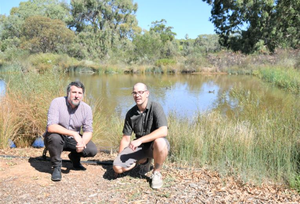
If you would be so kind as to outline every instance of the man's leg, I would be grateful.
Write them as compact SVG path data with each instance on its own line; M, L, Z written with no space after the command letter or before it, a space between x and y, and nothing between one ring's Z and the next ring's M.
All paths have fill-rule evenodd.
M153 170L156 171L160 171L163 165L163 164L167 157L169 150L169 146L168 141L164 138L157 138L153 143L153 152L154 166Z
M54 181L60 181L61 179L61 169L62 163L61 154L63 150L64 145L64 141L61 135L54 133L47 133L45 136L45 144L49 152L50 156L51 163L52 165L53 171L51 179Z
M119 174L130 170L134 168L136 166L136 162L145 158L146 158L145 152L143 151L142 147L138 147L134 152L131 148L127 147L115 158L115 159L113 163L113 168L115 172L115 173Z
M65 143L64 151L68 151L72 152L68 155L73 164L73 167L78 170L86 170L86 168L81 165L80 161L81 157L94 157L97 153L97 148L95 144L91 141L87 144L85 149L81 152L80 153L76 152L76 145L77 143L75 139L71 137L67 137L65 141L66 145Z
M162 168L163 164L166 159L170 148L168 140L165 138L159 138L154 141L152 145L153 153L154 164L153 173L151 177L152 181L151 182L151 187L155 189L158 189L162 187L163 183L162 176L160 172L161 168Z

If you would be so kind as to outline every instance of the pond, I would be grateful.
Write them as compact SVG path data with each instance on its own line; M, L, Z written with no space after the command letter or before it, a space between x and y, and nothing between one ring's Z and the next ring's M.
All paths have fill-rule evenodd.
M135 104L131 94L133 85L138 82L142 82L147 85L150 92L150 99L159 102L163 107L167 115L172 114L182 118L192 118L200 113L208 112L217 109L224 113L237 110L239 99L230 94L231 90L238 88L250 93L255 93L260 103L264 103L264 107L276 106L280 106L289 101L297 101L295 97L287 92L273 87L252 76L220 75L202 75L198 74L180 75L100 75L78 74L74 73L65 77L66 86L70 81L79 80L86 86L86 97L99 100L101 101L101 106L106 117L116 113L120 118L124 118L127 111ZM0 93L2 96L5 92L5 85L4 81L0 80Z
M147 85L150 92L150 99L161 103L167 115L172 113L179 117L190 118L200 113L208 112L217 108L223 112L235 110L238 104L238 99L229 94L233 88L239 88L249 92L255 93L258 97L262 101L268 106L279 105L285 102L286 97L294 97L290 94L264 83L260 80L254 77L248 76L218 75L128 75L98 75L74 74L67 77L66 81L79 80L83 82L86 88L86 97L90 97L96 99L100 99L103 109L107 115L116 114L123 118L129 108L135 105L131 94L133 85L138 82L142 82Z

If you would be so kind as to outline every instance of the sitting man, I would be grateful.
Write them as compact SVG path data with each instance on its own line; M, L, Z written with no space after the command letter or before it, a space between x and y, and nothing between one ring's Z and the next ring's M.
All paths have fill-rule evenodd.
M94 157L97 153L97 146L91 141L93 129L92 125L93 119L91 107L82 101L85 89L83 84L80 82L71 82L67 88L67 96L55 98L51 103L48 112L48 121L44 140L47 149L49 150L53 171L51 179L54 181L61 181L61 168L62 164L61 153L64 151L70 151L69 158L72 161L74 169L79 170L86 170L86 168L80 164L80 157ZM80 133L82 128L83 134L81 135Z
M168 133L167 120L162 107L157 103L152 101L148 101L149 91L144 83L138 83L134 85L132 94L135 101L136 105L127 112L123 129L123 136L120 143L119 153L113 164L113 168L116 174L131 170L137 163L141 164L142 162L145 170L143 174L149 172L152 159L154 159L154 165L152 175L151 187L155 189L162 187L163 183L162 176L160 172L164 162L167 157L170 147L169 143L166 137ZM133 131L135 133L136 139L131 141L130 137Z

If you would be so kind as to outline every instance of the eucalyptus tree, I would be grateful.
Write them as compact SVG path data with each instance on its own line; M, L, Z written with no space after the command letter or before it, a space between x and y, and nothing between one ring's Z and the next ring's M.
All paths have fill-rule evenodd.
M176 33L171 30L174 28L170 26L166 26L167 21L164 19L163 19L159 21L155 21L151 23L151 26L150 31L155 32L159 34L160 34L162 42L165 43L168 41L173 41L175 39Z
M228 0L202 0L211 5L212 5L211 16L210 20L214 23L216 32L219 36L221 45L234 50L241 50L244 52L249 53L261 50L265 45L272 53L276 47L288 46L297 47L299 46L299 8L300 10L299 0L234 0L236 1Z
M37 53L42 52L44 53L49 52L54 53L63 52L67 52L69 44L70 44L75 36L73 31L67 28L65 23L58 19L52 19L47 17L41 16L31 16L26 18L25 22L23 26L22 36L21 41L22 39L22 48L28 50L32 53Z
M71 13L73 17L73 21L69 24L70 28L74 29L79 38L78 39L78 43L85 45L85 49L87 49L94 53L98 53L98 57L103 57L109 55L109 51L119 52L123 50L125 46L129 43L128 39L132 39L136 33L140 32L141 30L134 15L138 7L132 0L71 0ZM94 36L89 40L86 36Z
M161 50L163 49L164 45L159 34L154 32L145 31L143 32L145 33L136 35L134 39L133 38L134 49L134 53L132 53L132 56L135 56L133 61L140 63L153 63L158 59L161 57Z
M221 47L219 43L219 39L218 35L214 34L210 35L198 35L198 36L195 40L193 44L195 50L198 51L196 50L207 53L212 52L216 52L221 50Z
M10 14L1 21L1 25L0 38L4 44L11 44L5 42L10 42L13 40L16 42L20 40L20 38L23 34L22 33L22 29L26 19L31 16L43 16L47 17L51 19L58 19L67 23L71 20L71 14L70 16L68 5L61 0L27 0L29 1L20 2L19 7L13 7L10 12Z
M150 33L157 33L160 37L163 46L161 50L161 58L171 58L175 55L177 54L178 49L176 41L174 39L177 34L171 30L174 28L170 26L166 26L167 22L165 19L161 19L160 21L155 21L151 23Z

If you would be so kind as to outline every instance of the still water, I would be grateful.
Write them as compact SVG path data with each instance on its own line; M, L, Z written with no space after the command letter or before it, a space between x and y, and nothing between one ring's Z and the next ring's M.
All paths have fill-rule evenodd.
M86 97L100 100L103 109L106 115L116 114L123 119L128 109L134 105L133 98L131 94L133 85L138 82L142 82L147 85L150 92L150 100L160 102L167 114L174 114L179 117L191 118L199 113L208 112L215 109L219 109L224 112L231 111L237 108L239 99L229 94L232 89L237 88L245 90L247 92L256 94L261 102L265 103L264 106L282 105L287 97L294 97L282 90L276 89L254 77L248 76L212 75L93 75L75 74L66 77L66 84L73 80L79 80L83 82L86 88Z
M283 106L289 101L292 105L298 101L295 96L284 91L273 87L254 77L248 76L216 75L99 75L77 74L73 74L65 77L65 87L70 81L79 80L86 86L86 97L95 100L100 100L103 112L106 118L114 114L123 119L127 111L135 104L131 94L133 85L138 82L142 82L147 85L150 92L150 99L159 102L163 107L167 115L172 114L178 117L191 119L200 113L209 112L212 110L217 109L224 113L238 111L242 112L239 103L241 99L229 93L234 89L238 89L247 93L255 95L258 104L257 108L274 106L278 107ZM5 92L5 82L0 79L0 93L2 96Z

